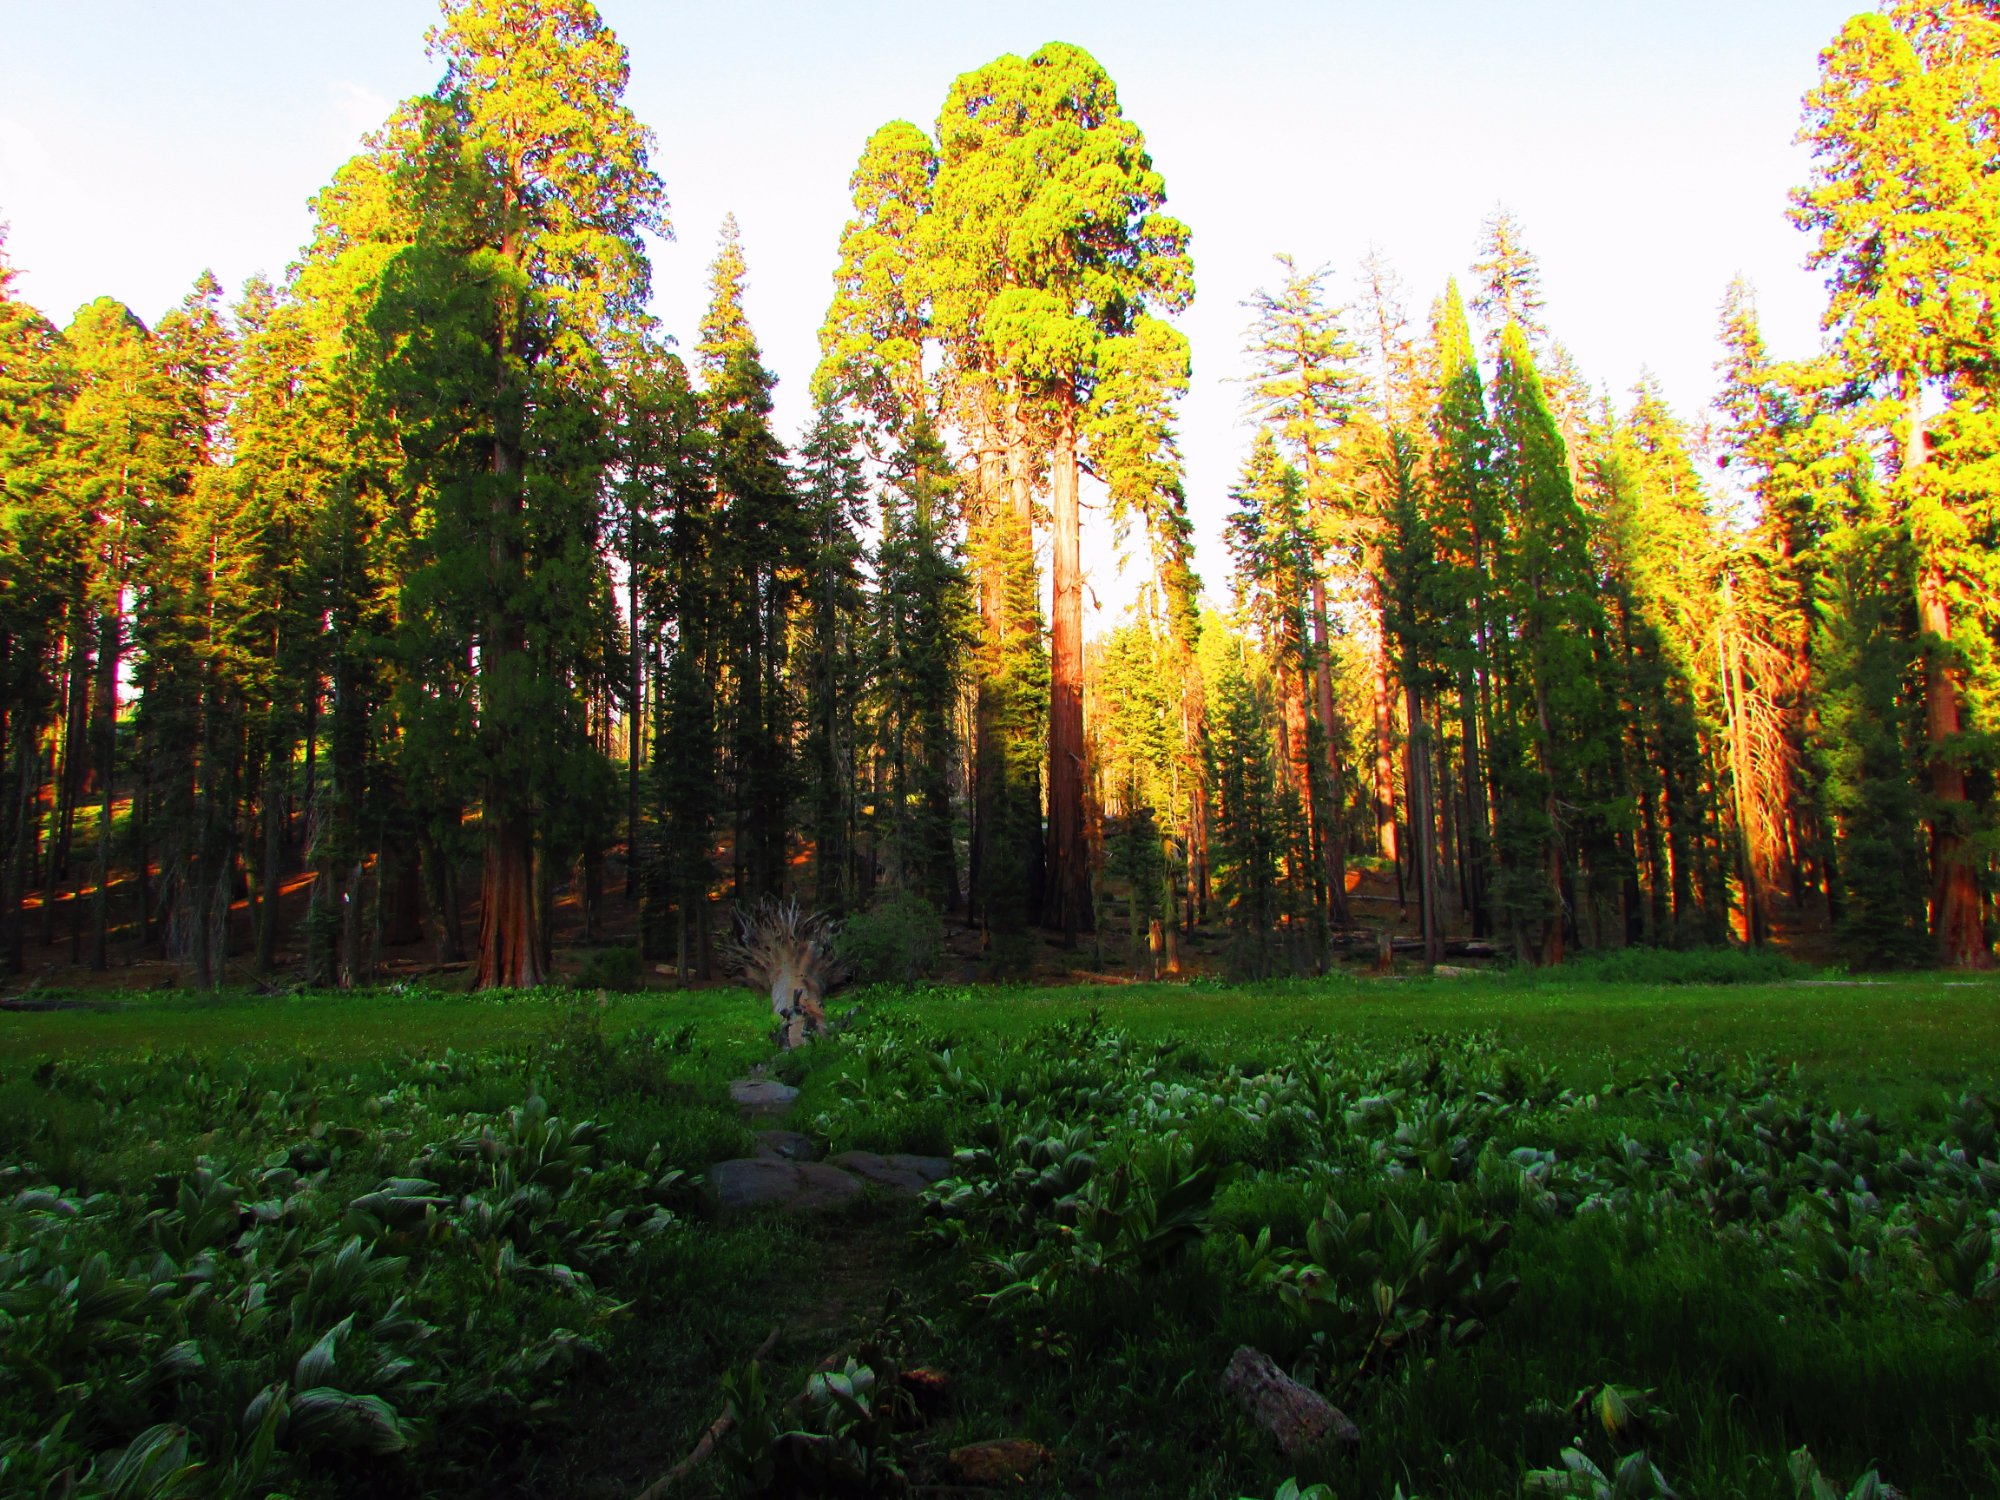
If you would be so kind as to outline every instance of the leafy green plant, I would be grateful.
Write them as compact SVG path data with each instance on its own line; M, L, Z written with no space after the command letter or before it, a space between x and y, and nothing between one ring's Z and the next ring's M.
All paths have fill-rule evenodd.
M1900 1492L1880 1479L1875 1470L1869 1470L1844 1492L1825 1477L1808 1449L1802 1446L1789 1456L1788 1470L1796 1488L1797 1500L1900 1500Z
M579 967L572 982L576 989L592 992L602 990L617 993L637 991L645 988L645 964L639 949L630 945L599 948L591 951Z
M1565 1448L1561 1455L1561 1467L1531 1471L1523 1477L1522 1486L1525 1493L1552 1496L1579 1497L1583 1500L1679 1500L1662 1473L1643 1450L1632 1452L1616 1463L1608 1473L1577 1448Z
M834 940L836 958L848 968L857 982L868 984L913 985L935 973L944 959L946 930L937 909L915 893L905 891L876 906L846 918Z

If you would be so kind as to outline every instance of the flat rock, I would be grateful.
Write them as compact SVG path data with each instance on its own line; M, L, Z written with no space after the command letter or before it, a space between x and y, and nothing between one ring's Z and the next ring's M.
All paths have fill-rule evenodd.
M897 1153L885 1155L864 1151L847 1151L830 1158L828 1163L870 1183L898 1193L912 1196L952 1173L952 1163L947 1158Z
M1433 966L1430 972L1434 977L1459 979L1479 977L1483 971L1472 967L1438 964Z
M960 1482L972 1485L1002 1485L1021 1482L1030 1474L1050 1462L1054 1456L1042 1445L1026 1439L1001 1439L967 1445L954 1450L947 1456L950 1469Z
M864 1192L860 1178L825 1163L789 1160L772 1155L719 1161L711 1166L707 1175L716 1190L720 1207L726 1212L772 1206L786 1211L811 1212L854 1200Z
M745 1078L732 1081L729 1085L729 1095L746 1115L778 1115L788 1109L798 1097L800 1090L773 1079Z
M819 1154L818 1146L811 1138L800 1132L781 1129L767 1129L756 1132L756 1156L762 1158L776 1158L799 1161L815 1160Z

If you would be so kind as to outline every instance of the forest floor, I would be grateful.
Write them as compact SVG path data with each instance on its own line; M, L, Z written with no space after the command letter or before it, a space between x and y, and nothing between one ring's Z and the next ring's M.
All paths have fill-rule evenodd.
M960 1492L948 1454L962 1442L1026 1437L1050 1454L1033 1494L1268 1496L1288 1474L1331 1479L1341 1496L1505 1494L1567 1444L1609 1470L1640 1439L1684 1493L1790 1497L1786 1453L1807 1443L1845 1488L1871 1462L1913 1496L1975 1493L2000 1479L2000 1371L1989 1357L2000 1260L1996 1115L1974 1095L2000 1084L2000 981L1938 976L1721 985L1355 975L1313 981L871 989L838 998L843 1031L794 1055L773 1055L765 1003L744 991L469 996L422 986L342 994L100 994L75 1007L0 1013L0 1279L31 1301L38 1265L101 1248L142 1281L184 1254L231 1307L233 1278L286 1284L258 1225L291 1224L300 1288L325 1280L344 1236L410 1265L395 1281L435 1332L406 1356L430 1381L399 1386L364 1362L315 1377L415 1413L403 1452L353 1456L296 1417L269 1478L296 1494L376 1493L632 1496L692 1450L757 1348L768 1416L813 1438L726 1448L673 1493L733 1493L731 1458L784 1494L849 1482L848 1492ZM207 1314L206 1373L165 1388L142 1372L194 1324L174 1309L187 1277L161 1283L121 1337L45 1349L42 1320L0 1318L0 1356L60 1376L49 1386L0 1383L0 1431L48 1431L42 1389L74 1414L65 1439L104 1454L146 1420L111 1390L150 1391L151 1413L185 1423L211 1463L244 1463L235 1411L322 1331L305 1323L282 1338ZM874 1197L818 1215L718 1215L698 1174L751 1145L724 1086L760 1066L802 1090L784 1123L829 1151L961 1152L959 1181L926 1208ZM1356 1455L1287 1462L1215 1392L1236 1343L1261 1346L1337 1400L1367 1435ZM923 1362L950 1378L943 1411L873 1427L797 1394L817 1366L864 1356L887 1369ZM1650 1414L1612 1438L1583 1430L1566 1404L1607 1381ZM1423 1258L1426 1232L1460 1274L1505 1219L1514 1241L1466 1287ZM1354 1321L1384 1276L1410 1359ZM234 1181L273 1207L218 1217L202 1207ZM362 1328L394 1323L358 1290ZM822 1466L869 1468L873 1491ZM633 1205L667 1215L640 1237ZM1361 1303L1327 1298L1354 1277Z
M23 972L0 980L0 1006L30 993L170 989L190 981L189 960L169 952L156 923L149 933L140 922L138 888L132 868L114 868L109 885L112 908L107 965L94 971L88 962L93 891L86 875L29 896L24 914L26 937ZM552 982L565 983L602 950L639 944L639 904L626 890L622 848L614 848L606 860L602 894L586 921L579 880L558 885L553 902ZM1036 932L1024 978L1053 984L1066 980L1117 985L1148 977L1152 965L1127 932L1122 896L1114 886L1104 929L1067 944L1054 934ZM246 894L231 907L226 985L270 990L298 982L304 973L303 933L315 878L309 871L293 873L282 882L279 898L281 938L270 973L256 971L253 911ZM1380 928L1406 941L1417 932L1417 913L1389 861L1356 859L1347 869L1351 921L1356 932ZM406 942L387 937L378 946L373 978L383 984L419 982L443 990L469 984L471 964L443 961L435 934L413 932ZM1810 964L1829 963L1835 958L1830 926L1816 901L1774 904L1770 949ZM1229 935L1218 919L1178 938L1181 977L1221 976L1229 972ZM975 984L994 978L985 936L978 928L948 920L945 962L950 979ZM468 866L458 884L469 894L457 915L463 942L474 942L481 922L476 867ZM648 964L642 979L648 989L677 990L681 983L664 965ZM1372 966L1373 946L1359 942L1346 951L1345 963ZM727 929L729 903L717 898L714 925L718 934ZM1447 922L1447 936L1456 941L1472 937L1463 922ZM730 979L717 974L696 984L728 986Z

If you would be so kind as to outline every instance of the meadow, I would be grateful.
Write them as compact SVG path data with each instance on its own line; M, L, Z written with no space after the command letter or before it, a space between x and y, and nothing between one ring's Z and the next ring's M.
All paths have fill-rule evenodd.
M1739 963L1654 959L1567 976L865 990L838 996L836 1034L780 1057L764 1003L744 991L151 995L0 1015L0 1493L84 1496L971 1493L954 1451L985 1439L1024 1439L1020 1493L1087 1495L1430 1497L1524 1494L1735 1496L1966 1495L2000 1490L1999 984L1923 976L1861 983ZM760 1064L802 1091L783 1123L823 1148L947 1155L951 1174L916 1201L878 1197L815 1214L721 1214L704 1172L755 1147L726 1085ZM1360 1444L1286 1457L1217 1385L1237 1346L1259 1348L1353 1419ZM707 1461L656 1487L726 1411L733 1418Z

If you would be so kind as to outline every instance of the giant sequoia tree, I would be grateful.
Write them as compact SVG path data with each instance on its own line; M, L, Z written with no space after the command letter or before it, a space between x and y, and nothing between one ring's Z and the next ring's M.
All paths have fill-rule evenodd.
M548 963L536 881L537 826L556 797L578 719L570 664L588 627L576 614L595 600L593 424L611 330L642 319L649 278L643 231L666 232L664 192L648 161L652 138L620 101L629 74L624 50L587 0L450 0L430 42L448 69L426 121L426 151L456 158L425 184L439 198L404 271L405 320L392 331L405 375L396 392L407 411L424 383L456 397L448 409L431 397L418 450L435 506L430 565L451 574L455 593L475 615L485 857L476 981L484 987L539 983Z
M1835 357L1865 407L1857 414L1879 441L1892 505L1911 545L1921 650L1932 886L1930 922L1939 958L1948 963L1988 963L1975 850L1988 816L1969 794L1968 770L1986 771L1967 723L1968 673L1985 669L1992 622L1994 507L1988 472L1997 439L1993 350L2000 320L2000 192L1992 166L2000 132L1994 58L2000 54L2000 17L1975 0L1938 4L1896 0L1880 14L1855 16L1823 56L1821 84L1808 96L1803 139L1814 149L1814 179L1795 195L1795 220L1815 234L1812 263L1828 270L1831 295L1826 315Z

